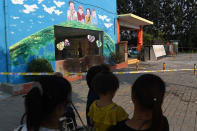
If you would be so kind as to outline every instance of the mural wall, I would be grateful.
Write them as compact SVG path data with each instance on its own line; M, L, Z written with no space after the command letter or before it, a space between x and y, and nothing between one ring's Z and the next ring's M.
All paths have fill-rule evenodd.
M5 35L5 29L4 18L4 14L3 1L0 1L0 22L1 20L0 29L0 72L7 72L7 67L8 65L6 63L6 54L7 50L6 50ZM0 82L6 82L6 78L8 77L4 76L1 76L0 74Z
M7 20L7 33L8 31L7 45L9 48L9 57L10 55L9 66L10 64L9 71L12 72L25 72L27 63L31 60L37 57L41 57L46 59L52 63L54 71L55 69L55 56L54 35L54 25L77 28L96 30L100 30L104 32L104 39L103 43L104 49L104 54L106 58L110 56L110 52L115 51L116 35L116 0L75 0L71 1L67 0L33 0L29 1L25 0L6 0L7 10L6 18ZM12 83L16 81L20 83L21 77L12 76L11 80Z

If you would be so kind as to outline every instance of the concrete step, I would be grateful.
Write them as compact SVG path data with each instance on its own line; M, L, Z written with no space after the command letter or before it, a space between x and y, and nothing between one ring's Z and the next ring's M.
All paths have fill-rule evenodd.
M13 84L5 83L0 83L0 98L4 98L10 96L24 95L25 94L31 90L33 83L34 82L28 82L30 83L16 84L17 85Z
M10 97L13 95L3 92L4 91L0 91L0 101Z

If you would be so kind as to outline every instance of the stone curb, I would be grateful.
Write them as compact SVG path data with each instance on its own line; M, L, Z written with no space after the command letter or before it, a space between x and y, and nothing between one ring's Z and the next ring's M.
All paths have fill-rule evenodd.
M29 83L20 84L14 85L15 84L1 83L0 86L0 91L4 92L5 93L9 94L13 96L23 95L27 93L29 90L30 92L30 90L32 86L33 82L29 82Z

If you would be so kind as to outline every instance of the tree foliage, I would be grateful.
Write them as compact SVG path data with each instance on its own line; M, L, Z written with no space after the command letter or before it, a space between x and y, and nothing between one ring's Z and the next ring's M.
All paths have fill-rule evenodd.
M154 22L154 26L148 26L144 27L144 31L149 34L153 35L154 39L158 39L157 38L165 40L163 41L176 40L180 40L180 42L181 46L196 47L197 47L197 0L118 0L118 14L131 13L132 13L145 18ZM129 35L124 33L121 35ZM130 32L131 35L134 32ZM161 33L163 33L162 37Z

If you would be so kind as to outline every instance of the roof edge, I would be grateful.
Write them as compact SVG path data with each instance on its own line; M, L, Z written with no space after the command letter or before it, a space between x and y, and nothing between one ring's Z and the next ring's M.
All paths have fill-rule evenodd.
M151 21L141 17L133 14L131 13L127 14L122 14L117 16L119 17L123 17L130 16L134 18L147 23L151 25L153 25L155 23Z

